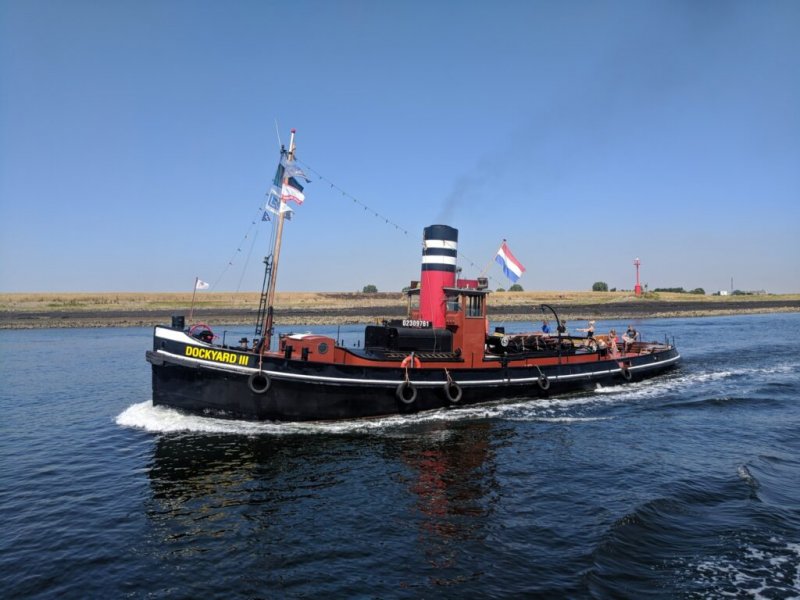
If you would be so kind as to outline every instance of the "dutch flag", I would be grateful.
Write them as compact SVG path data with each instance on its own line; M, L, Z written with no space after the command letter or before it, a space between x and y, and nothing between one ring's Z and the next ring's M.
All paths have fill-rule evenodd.
M505 241L504 240L501 246L497 253L495 260L502 268L506 276L514 283L520 278L525 271L524 267L512 254Z

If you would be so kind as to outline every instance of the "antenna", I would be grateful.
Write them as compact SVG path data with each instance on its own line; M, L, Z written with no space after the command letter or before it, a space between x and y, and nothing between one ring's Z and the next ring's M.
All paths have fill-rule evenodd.
M275 118L275 123L276 133L278 141L278 147L281 148L282 146L281 140L278 123L277 118Z

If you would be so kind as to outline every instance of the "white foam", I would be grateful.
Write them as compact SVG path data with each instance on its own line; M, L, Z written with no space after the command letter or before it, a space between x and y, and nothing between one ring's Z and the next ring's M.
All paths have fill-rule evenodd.
M454 422L481 419L501 419L511 421L533 421L568 424L604 420L610 417L584 417L559 414L564 409L598 402L590 396L583 397L496 402L454 409L443 409L414 414L338 421L293 423L264 422L224 419L182 413L176 410L161 406L153 406L150 400L131 405L116 417L116 423L121 426L140 429L151 432L166 433L177 432L222 433L246 435L344 434L361 433L389 433L422 424Z
M772 537L767 547L756 547L751 544L742 547L739 557L712 557L698 563L694 568L696 572L695 578L713 588L715 597L751 598L796 597L782 595L800 589L800 544L788 542ZM793 581L788 582L786 578L787 567L794 567Z
M737 469L737 475L750 486L754 488L759 486L758 482L752 474L746 465L740 465Z
M712 383L717 387L720 381L743 376L755 383L763 383L763 375L776 375L795 374L799 363L784 363L762 368L743 368L683 373L679 372L652 379L648 379L631 384L626 384L598 387L594 392L599 395L610 395L615 396L617 401L630 401L643 400L668 394L672 395L681 393L689 390L696 393L701 386ZM737 393L742 393L741 385L737 383ZM718 388L715 394L719 394Z

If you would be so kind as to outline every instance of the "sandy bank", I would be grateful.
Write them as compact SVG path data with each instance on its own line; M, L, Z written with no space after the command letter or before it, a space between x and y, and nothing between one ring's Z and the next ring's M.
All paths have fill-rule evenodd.
M543 302L554 306L562 318L572 321L589 319L630 319L707 316L779 312L800 312L800 295L712 297L669 294L643 299L620 293L552 292L494 293L490 299L489 315L492 321L539 321L543 314L537 309ZM188 299L182 294L0 294L0 329L111 327L138 327L169 323L173 314L188 314ZM367 294L347 293L285 293L278 295L275 313L277 323L283 325L327 325L373 323L383 319L402 318L406 313L406 303L400 293ZM215 294L204 297L194 312L194 320L217 325L255 325L259 297L255 294Z

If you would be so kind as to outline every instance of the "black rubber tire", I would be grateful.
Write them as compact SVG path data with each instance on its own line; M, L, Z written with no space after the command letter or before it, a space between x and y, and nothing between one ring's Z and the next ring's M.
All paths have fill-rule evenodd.
M461 400L463 395L463 391L461 387L456 381L450 381L445 383L443 387L444 393L449 402L453 404L458 404Z
M622 367L621 370L622 377L627 381L631 381L632 377L632 374L629 368L625 367Z
M417 395L417 390L410 381L404 381L399 384L396 389L396 396L403 404L408 405L412 405L416 401ZM406 390L410 390L410 396L406 397Z
M539 376L538 380L538 384L541 390L546 391L550 388L551 383L547 376L543 374Z
M262 372L251 373L248 379L248 386L251 391L256 394L263 394L267 392L271 386L271 379L266 373Z

